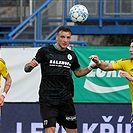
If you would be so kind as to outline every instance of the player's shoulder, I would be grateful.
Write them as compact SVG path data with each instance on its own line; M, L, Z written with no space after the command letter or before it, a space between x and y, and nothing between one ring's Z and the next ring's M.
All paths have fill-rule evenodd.
M54 46L52 45L45 45L41 47L40 48L40 49L44 49L49 48Z
M75 53L72 49L68 48L67 47L65 51L70 54L75 54Z
M0 63L4 64L5 65L6 64L4 60L1 58L0 59Z
M43 46L38 49L38 52L44 52L50 49L51 49L52 46L50 45L45 45L47 46Z

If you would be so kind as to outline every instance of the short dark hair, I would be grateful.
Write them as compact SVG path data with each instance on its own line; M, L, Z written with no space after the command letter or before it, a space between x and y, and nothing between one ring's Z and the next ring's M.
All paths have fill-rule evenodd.
M62 26L58 28L57 33L57 34L61 31L70 32L72 35L72 33L71 29L66 26Z

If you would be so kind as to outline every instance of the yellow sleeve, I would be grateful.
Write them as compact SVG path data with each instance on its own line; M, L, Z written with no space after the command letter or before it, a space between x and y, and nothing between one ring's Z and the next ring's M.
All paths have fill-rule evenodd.
M3 59L0 58L0 74L4 77L6 77L7 76L9 72L8 71L5 63Z
M121 59L115 62L112 62L112 65L115 70L128 70L130 68L131 60L129 59Z
M115 70L121 70L122 68L121 64L121 60L119 60L115 62L112 62L112 65Z

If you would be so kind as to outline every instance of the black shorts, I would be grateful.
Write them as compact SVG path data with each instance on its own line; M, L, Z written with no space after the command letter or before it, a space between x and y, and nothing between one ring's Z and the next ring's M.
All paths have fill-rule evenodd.
M40 102L40 111L43 123L44 128L52 127L56 127L56 122L60 124L58 125L62 125L65 128L72 129L76 129L77 127L77 122L75 109L74 104L72 99L68 99L70 100L63 100L59 102L58 101L55 105L55 101L53 102L46 101Z

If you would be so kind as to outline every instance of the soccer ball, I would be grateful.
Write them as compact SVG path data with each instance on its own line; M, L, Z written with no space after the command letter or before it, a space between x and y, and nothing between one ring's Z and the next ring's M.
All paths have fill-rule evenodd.
M78 23L82 23L86 21L89 15L87 8L83 5L79 4L75 5L69 10L69 16L72 21Z

